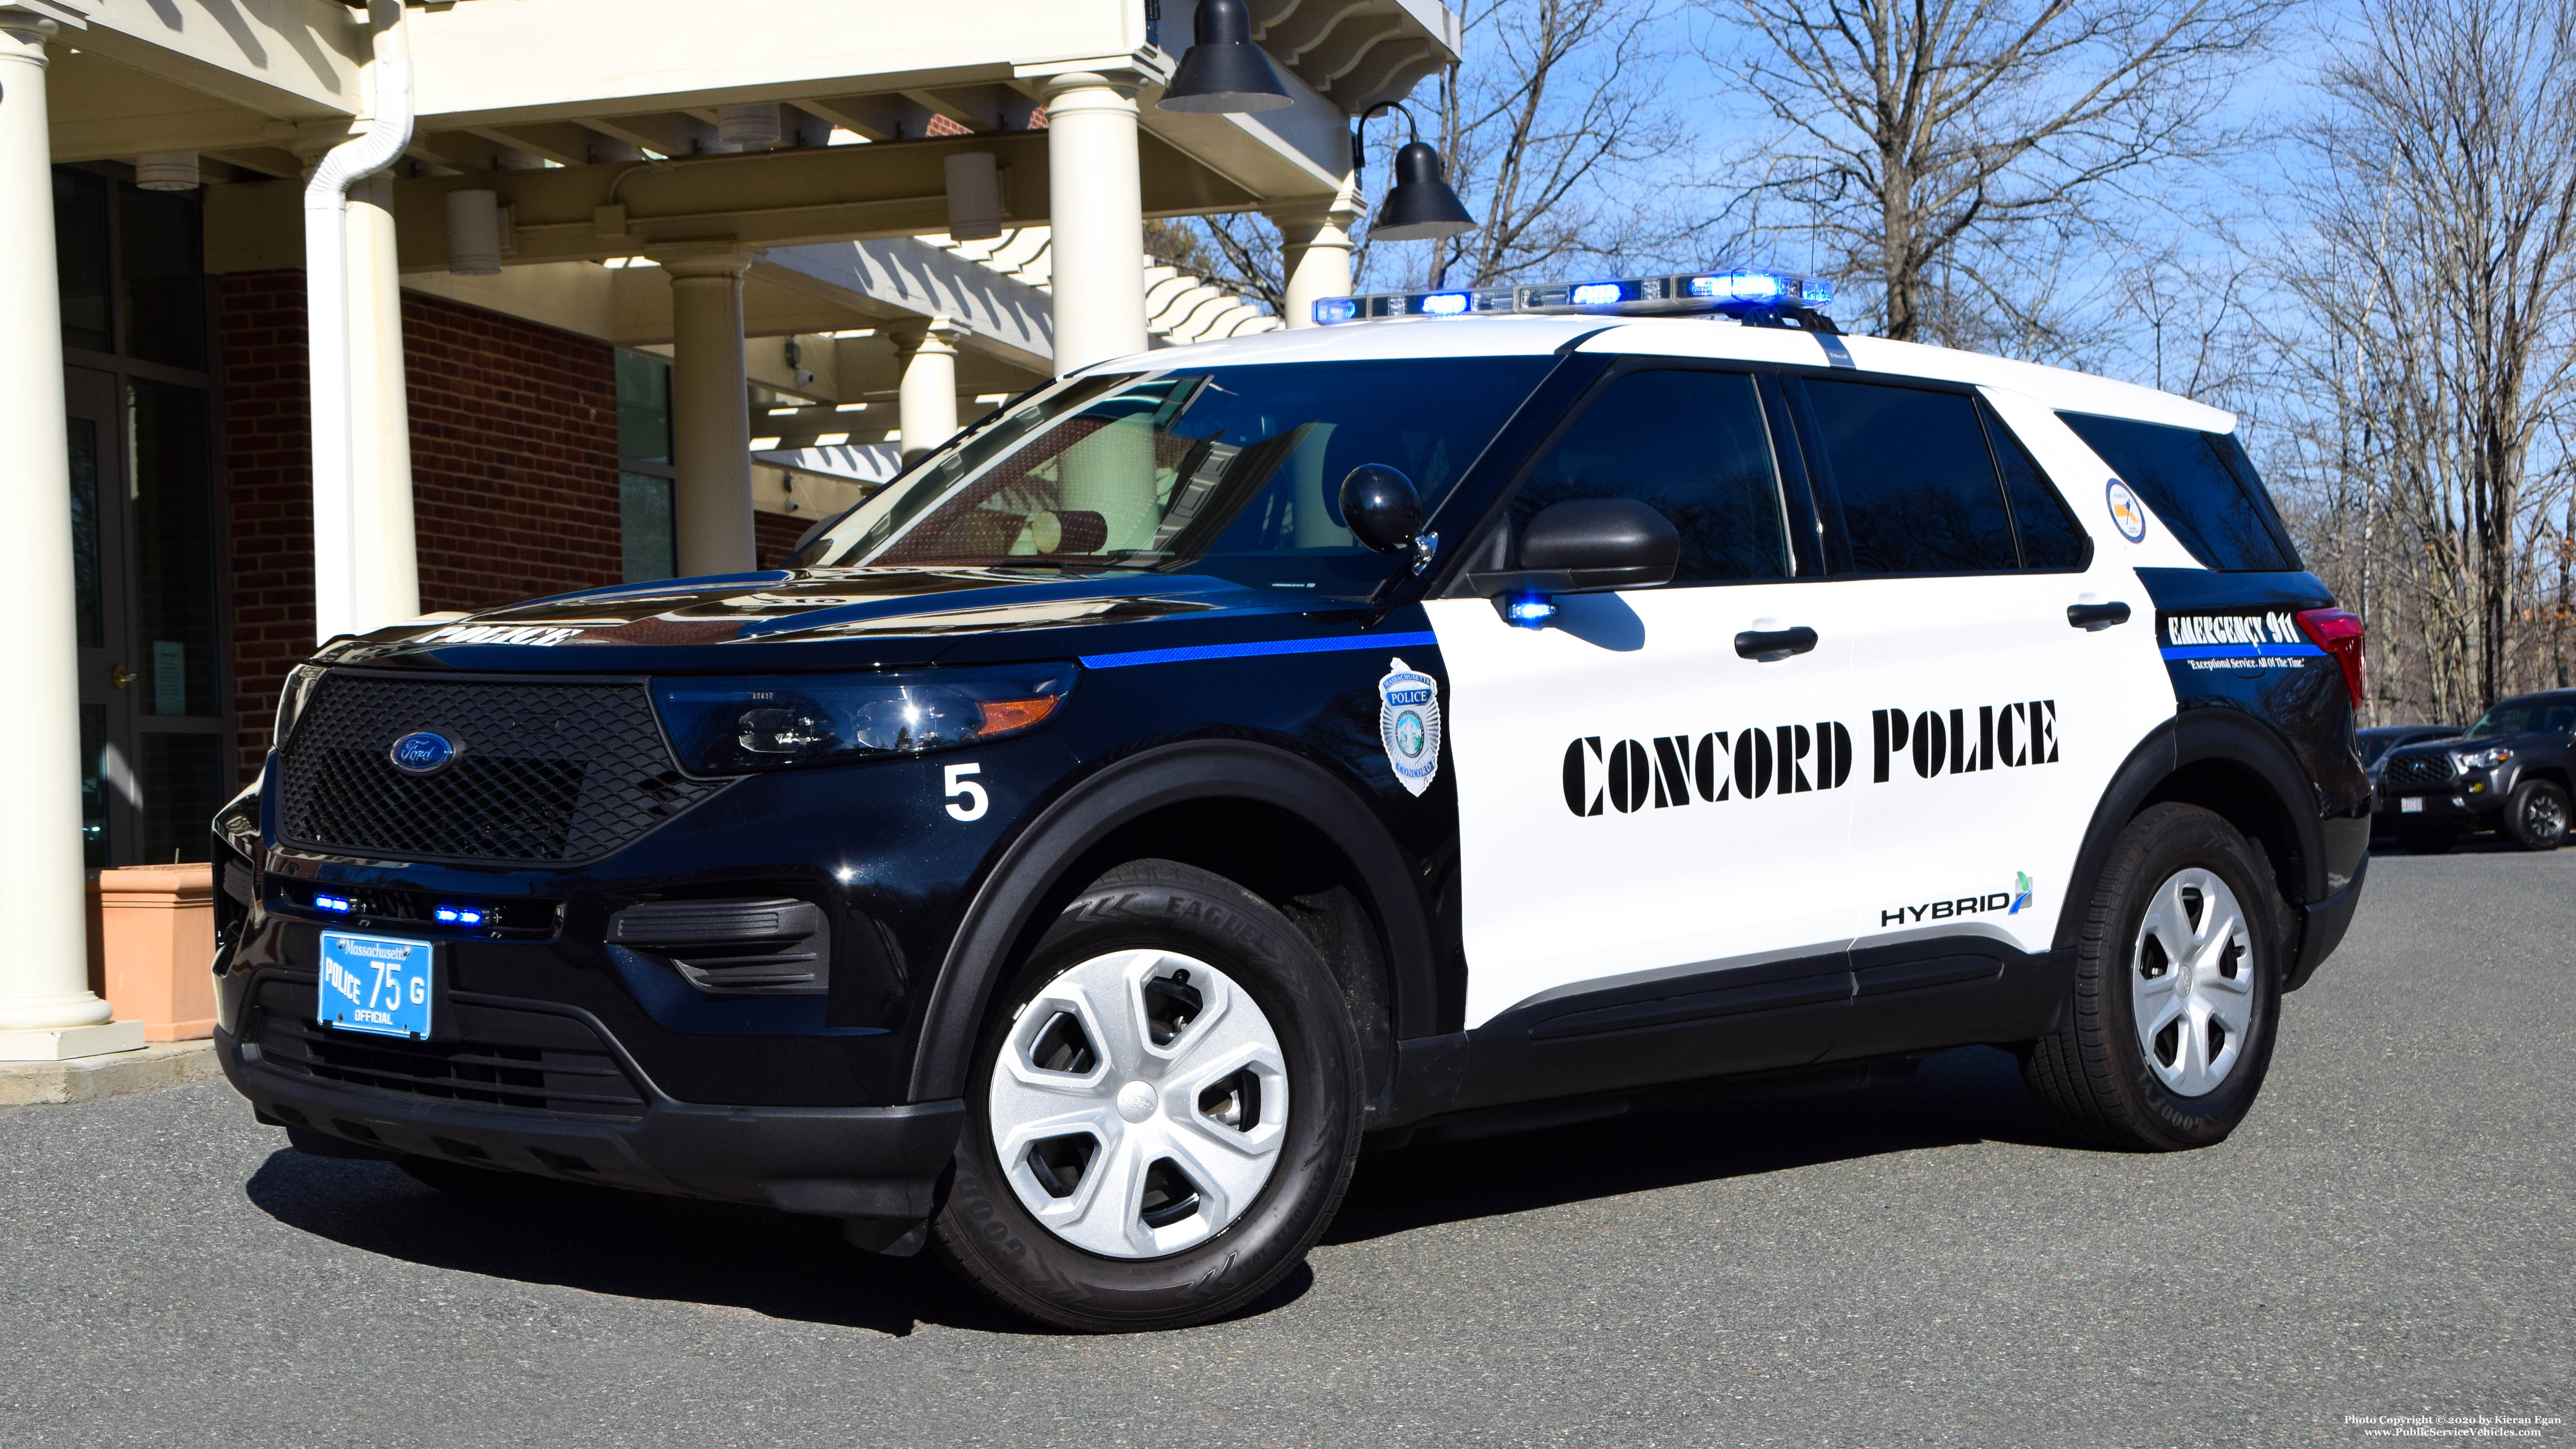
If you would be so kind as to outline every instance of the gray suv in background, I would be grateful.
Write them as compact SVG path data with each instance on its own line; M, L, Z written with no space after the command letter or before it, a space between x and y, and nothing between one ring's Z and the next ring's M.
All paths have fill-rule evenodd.
M2402 848L2414 853L2441 853L2466 834L2493 829L2523 850L2554 850L2565 840L2571 821L2571 789L2576 789L2576 768L2571 768L2571 733L2576 733L2576 691L2558 691L2509 698L2490 708L2470 729L2453 737L2391 748L2375 767L2380 822L2391 825Z

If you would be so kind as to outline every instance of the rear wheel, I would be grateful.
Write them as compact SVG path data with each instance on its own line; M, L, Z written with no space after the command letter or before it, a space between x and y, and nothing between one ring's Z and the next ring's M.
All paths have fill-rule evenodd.
M2503 833L2520 848L2533 851L2557 850L2567 836L2570 824L2570 804L2567 792L2553 782L2534 780L2520 784L2509 798L2502 820Z
M942 1254L1003 1303L1052 1324L1091 1332L1159 1329L1207 1322L1250 1303L1296 1266L1337 1207L1357 1153L1360 1118L1359 1052L1339 988L1315 950L1277 910L1230 881L1172 861L1138 861L1112 871L1071 903L1038 945L990 1023L969 1087L969 1122L932 1236Z
M2135 1150L2178 1150L2222 1141L2249 1110L2268 1069L2277 1018L2284 910L2255 850L2222 818L2199 807L2170 804L2144 811L2117 839L2084 920L2072 1007L2058 1031L2032 1045L2023 1061L2026 1082L2060 1128L2083 1140Z

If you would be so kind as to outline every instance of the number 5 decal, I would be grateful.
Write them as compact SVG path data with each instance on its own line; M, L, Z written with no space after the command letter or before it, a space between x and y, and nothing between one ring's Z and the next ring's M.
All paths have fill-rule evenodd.
M980 764L962 764L945 767L945 795L950 799L945 810L956 820L968 822L983 818L989 805L989 797L983 786L964 777L980 773Z

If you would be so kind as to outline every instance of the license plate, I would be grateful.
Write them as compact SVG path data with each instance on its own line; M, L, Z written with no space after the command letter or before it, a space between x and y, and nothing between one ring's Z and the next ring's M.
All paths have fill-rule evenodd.
M428 1038L431 1028L433 943L423 941L326 931L321 934L321 965L317 1019L324 1026L342 1030L407 1038Z
M2399 803L2400 813L2421 813L2425 807L2425 797L2402 797Z

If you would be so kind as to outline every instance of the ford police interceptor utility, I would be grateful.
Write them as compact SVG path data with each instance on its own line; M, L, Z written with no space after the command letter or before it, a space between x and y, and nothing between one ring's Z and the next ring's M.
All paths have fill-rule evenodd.
M2153 391L2040 367L1835 333L1795 279L1731 274L1327 302L1322 326L1100 364L1019 399L808 539L788 569L601 589L335 643L292 676L264 777L215 821L224 884L218 1046L230 1081L304 1152L388 1158L433 1188L476 1194L548 1177L837 1216L861 1248L936 1251L1008 1305L1057 1325L1108 1331L1199 1322L1249 1303L1292 1269L1332 1216L1363 1142L1477 1133L1707 1094L1864 1082L1961 1043L2003 1044L2066 1133L2143 1151L2216 1143L2248 1112L2271 1059L2282 1003L2338 944L2362 887L2371 798L2352 735L2361 631L2301 564L2224 413Z

